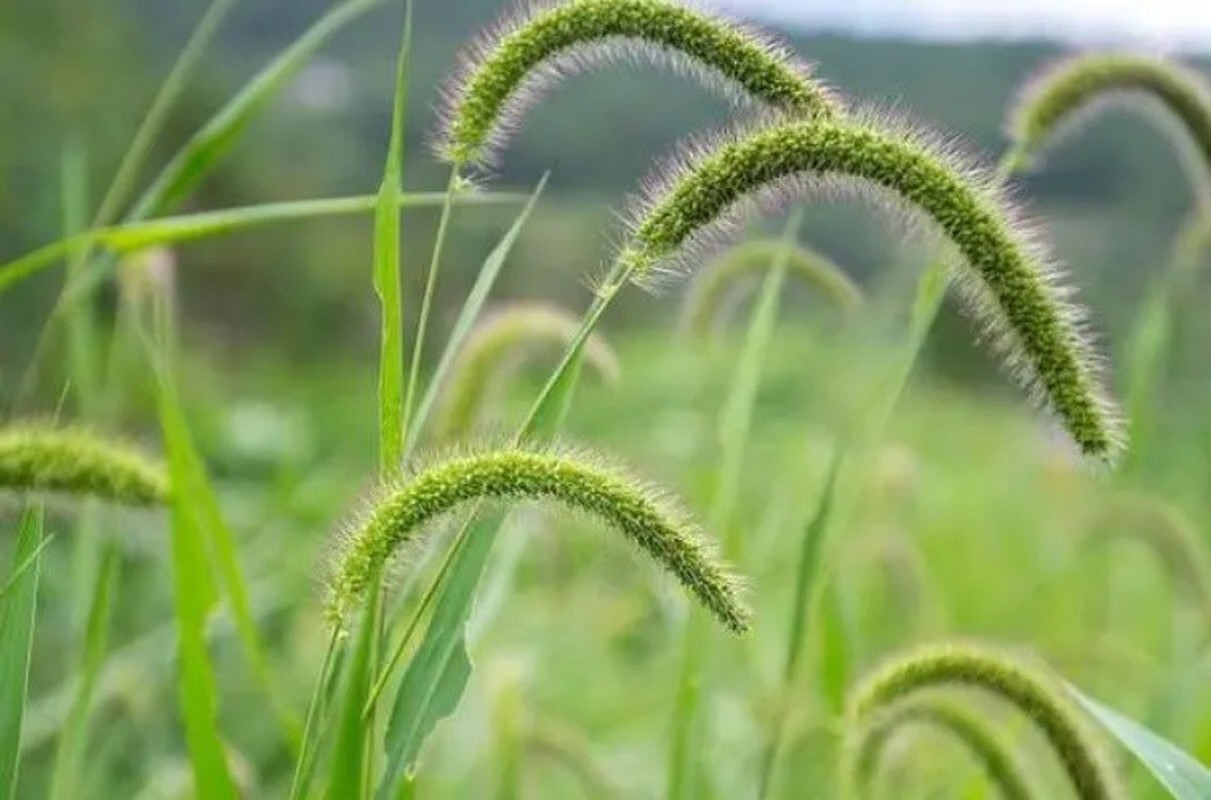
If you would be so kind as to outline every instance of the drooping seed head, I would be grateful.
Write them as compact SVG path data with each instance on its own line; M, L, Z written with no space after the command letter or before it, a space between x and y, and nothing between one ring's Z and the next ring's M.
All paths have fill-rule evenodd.
M516 303L485 317L468 338L451 370L442 401L443 413L436 426L439 440L447 441L470 432L493 387L505 384L526 358L551 346L562 347L572 340L579 326L579 319L557 308L537 303ZM619 370L617 356L602 336L594 334L587 340L584 351L585 362L609 382L616 380Z
M599 458L582 453L512 447L458 455L436 462L382 490L374 501L348 524L331 574L328 613L335 624L342 624L349 612L361 602L370 579L401 546L416 539L438 518L469 501L491 499L514 502L549 501L595 517L630 540L674 576L727 627L740 634L748 629L748 613L742 602L740 584L716 555L714 548L685 513L660 492L622 470L602 464Z
M895 735L907 727L915 725L926 725L946 732L962 743L980 763L991 782L1006 800L1029 800L1042 796L1030 790L1031 782L1014 757L1011 745L990 726L978 711L969 709L953 698L923 693L883 708L857 729L847 732L848 748L847 779L858 797L867 795L878 773L886 747Z
M668 174L652 182L650 191L634 212L631 239L619 258L636 282L648 282L698 254L701 245L729 229L737 216L764 200L836 187L874 188L931 221L955 247L960 259L955 271L975 319L981 323L1013 375L1038 399L1049 405L1084 453L1110 462L1121 447L1120 425L1113 405L1101 388L1100 364L1085 336L1082 314L1065 299L1068 291L1058 285L1058 271L1040 244L1001 195L993 177L965 163L918 134L893 129L871 120L813 121L780 120L688 154Z
M169 492L169 481L161 464L123 443L104 438L85 428L76 426L53 426L46 423L29 422L11 424L0 430L0 490L24 492L52 492L76 495L89 495L116 503L130 505L152 505L166 502Z
M760 239L738 245L712 261L697 274L688 291L683 306L684 327L696 335L704 336L715 327L721 312L729 297L739 285L771 267L780 256L783 245L778 239ZM785 265L788 274L817 290L828 300L843 310L850 310L862 301L861 289L837 266L825 256L807 247L796 244L787 250Z
M466 54L463 67L448 85L437 146L440 157L456 165L488 164L524 110L533 104L543 88L557 79L621 57L661 64L665 63L723 86L732 97L777 111L804 116L829 116L836 102L829 91L812 78L810 68L784 48L733 22L690 8L674 0L568 0L562 3L538 3L501 21Z
M1174 121L1179 136L1187 141L1201 163L1202 181L1211 175L1211 92L1202 76L1168 60L1142 55L1118 53L1095 53L1066 58L1046 67L1025 84L1009 114L1007 126L1010 137L1025 158L1037 155L1049 144L1079 127L1080 122L1106 106L1142 99Z
M1068 701L1066 693L1047 674L989 649L968 645L947 644L920 648L895 659L863 681L852 695L849 708L849 730L858 730L895 704L929 689L966 687L980 690L1005 702L1019 710L1041 731L1062 763L1077 794L1083 800L1104 800L1121 797L1118 779L1098 745L1089 735L1080 712Z
M1190 522L1178 509L1158 498L1140 494L1129 494L1099 508L1099 512L1083 535L1082 542L1086 546L1103 543L1120 538L1133 538L1152 550L1170 576L1175 589L1183 593L1211 623L1211 565L1203 539Z

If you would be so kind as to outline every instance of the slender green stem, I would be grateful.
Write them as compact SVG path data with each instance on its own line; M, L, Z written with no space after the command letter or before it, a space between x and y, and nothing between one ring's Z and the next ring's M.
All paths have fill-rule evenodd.
M452 199L456 193L459 177L458 170L456 166L451 171L440 216L430 263L426 274L425 283L405 390L402 429L402 436L405 448L410 437L410 427L416 389L419 379L419 371L428 324L452 208Z
M290 800L299 800L305 793L310 761L314 756L313 750L318 746L318 737L321 724L322 708L325 691L338 651L340 632L335 628L330 637L321 668L317 677L309 703L302 734L298 758L296 762L289 796Z

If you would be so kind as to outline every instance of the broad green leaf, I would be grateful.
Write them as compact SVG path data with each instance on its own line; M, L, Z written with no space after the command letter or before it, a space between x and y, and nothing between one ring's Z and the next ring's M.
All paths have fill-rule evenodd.
M24 716L34 629L44 514L40 505L32 505L27 508L20 524L10 578L0 602L0 800L9 800L16 797L17 780L22 724Z
M1088 696L1069 683L1068 689L1080 705L1102 725L1146 767L1175 800L1205 800L1211 796L1211 770L1172 743L1143 726Z
M497 244L485 260L461 309L441 355L436 369L426 389L412 423L413 434L405 444L405 458L413 452L435 403L445 377L459 350L474 327L483 309L498 276L522 229L545 186L548 176L544 175L529 196L525 205L505 235Z

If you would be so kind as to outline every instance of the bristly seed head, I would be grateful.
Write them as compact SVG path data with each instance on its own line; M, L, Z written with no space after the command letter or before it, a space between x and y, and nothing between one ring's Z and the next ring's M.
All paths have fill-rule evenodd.
M1100 386L1100 365L1085 337L1081 313L1065 299L1069 291L1057 285L1056 269L999 192L995 178L962 163L920 136L857 119L829 121L780 120L705 148L682 159L669 176L658 179L633 215L631 240L619 257L634 281L645 283L682 259L696 255L697 246L727 229L737 215L773 196L850 184L878 189L932 220L956 248L962 259L956 273L977 321L981 321L1013 374L1038 398L1049 404L1084 454L1111 462L1119 452L1122 438L1117 413Z
M152 505L165 503L169 494L169 483L164 466L123 443L106 439L83 427L26 422L11 424L0 430L0 489L11 491L55 492L78 495L89 495L120 504L133 505Z
M1064 133L1077 127L1079 121L1106 104L1141 98L1151 100L1175 119L1202 163L1202 182L1211 176L1211 90L1201 75L1168 60L1143 55L1119 53L1093 53L1062 59L1046 67L1024 85L1008 116L1007 132L1025 159L1033 156Z
M604 466L595 458L581 453L515 448L467 453L438 461L384 489L363 513L350 522L337 553L329 585L328 615L339 626L362 600L371 577L378 573L397 549L421 535L431 522L466 502L487 499L514 501L553 501L568 508L595 516L630 540L672 574L728 628L740 634L748 629L748 612L741 599L743 589L687 515L656 490L619 469Z
M830 116L837 102L829 91L812 78L810 68L785 49L735 23L692 9L672 0L569 0L563 3L542 3L504 19L473 48L446 93L442 129L436 146L441 157L455 165L488 164L519 116L548 82L621 56L671 65L722 84L733 97L773 110L799 116Z
M724 253L707 265L696 275L687 292L683 305L683 324L686 329L699 336L705 336L716 326L721 312L733 291L746 279L769 269L781 255L784 245L779 239L759 239L740 244ZM851 310L862 302L862 291L839 267L824 255L803 245L792 244L785 253L787 273L820 292L825 298L843 310Z
M486 316L469 336L452 367L443 392L441 417L436 426L439 441L448 441L470 432L492 389L506 381L528 355L545 347L566 345L576 334L580 321L561 309L540 303L527 302L511 304ZM585 362L609 382L616 380L619 370L617 356L601 335L593 334L586 342L584 352Z
M1017 708L1037 726L1063 764L1078 795L1083 800L1110 800L1121 796L1118 778L1096 742L1089 735L1080 712L1069 702L1062 688L1044 673L1028 667L994 651L970 645L947 644L919 648L894 660L863 681L850 699L848 729L854 732L895 704L928 689L967 687L983 691Z

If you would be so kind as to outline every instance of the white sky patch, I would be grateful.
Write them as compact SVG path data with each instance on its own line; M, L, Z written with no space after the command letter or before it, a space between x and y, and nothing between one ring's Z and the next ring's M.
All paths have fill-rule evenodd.
M749 16L770 18L808 30L844 31L860 35L944 39L1049 39L1074 44L1101 45L1111 44L1158 51L1183 51L1211 54L1211 0L709 0L717 6Z

